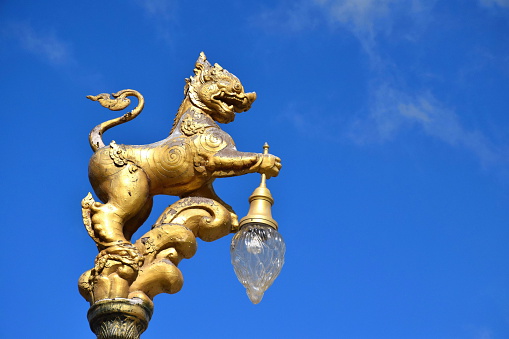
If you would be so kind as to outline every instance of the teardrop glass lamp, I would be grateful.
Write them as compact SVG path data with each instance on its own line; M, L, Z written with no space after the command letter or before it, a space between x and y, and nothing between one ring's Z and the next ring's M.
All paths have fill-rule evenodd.
M272 218L271 209L274 201L270 192L266 185L266 178L263 173L260 185L249 198L250 208L248 215L241 219L239 225L240 229L232 239L230 250L231 256L231 261L238 279L242 283L246 289L247 295L253 304L258 304L261 300L266 290L270 287L281 271L284 261L284 257L286 246L282 237L277 230L278 226L277 222ZM264 154L267 154L269 146L265 143L264 148Z

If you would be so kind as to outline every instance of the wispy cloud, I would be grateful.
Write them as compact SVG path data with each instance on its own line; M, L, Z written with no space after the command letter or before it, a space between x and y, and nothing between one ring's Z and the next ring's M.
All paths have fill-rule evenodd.
M487 7L496 7L496 6L500 7L504 7L509 8L509 0L480 0L480 4Z
M478 336L479 339L492 339L493 337L492 331L488 329L484 328L479 331Z
M104 88L104 75L95 69L90 69L85 61L81 60L73 53L72 44L59 36L58 31L50 27L40 26L33 25L30 21L15 21L14 20L5 23L0 29L0 43L8 43L12 48L21 49L56 69L70 75L69 79L81 86L87 86L87 88Z
M393 87L387 83L378 85L374 89L369 108L368 116L357 120L351 126L349 133L350 138L360 144L389 141L396 138L403 131L420 131L424 134L441 141L451 146L466 149L475 155L481 162L482 166L488 166L502 160L500 151L480 131L467 129L462 124L457 113L442 103L429 92L425 93L409 94Z
M313 2L305 1L286 2L270 11L266 10L257 18L259 23L269 28L280 28L296 32L306 29L312 29L323 22L340 34L347 32L356 37L364 52L368 55L372 73L367 105L362 109L365 113L359 115L348 124L351 127L344 130L344 134L357 144L380 143L397 138L406 129L420 130L424 135L454 147L466 149L475 155L483 165L489 165L501 160L500 152L481 131L465 128L457 112L439 99L431 89L411 89L403 84L408 75L398 67L397 63L388 56L380 52L380 45L387 40L404 39L408 44L419 43L419 37L433 19L433 7L436 0L314 0ZM302 129L304 125L312 125L311 121L306 121L306 115L292 117L296 130ZM487 5L509 6L509 0L478 0Z
M55 32L53 31L36 30L29 22L11 22L6 25L4 29L2 29L2 35L6 38L11 38L17 40L20 44L22 48L31 53L40 57L54 65L59 65L66 64L72 61L72 58L69 46L66 42L59 38Z
M178 3L174 0L136 0L135 3L143 9L148 18L153 24L159 37L166 42L170 44L172 43L173 27L178 22L177 11Z
M309 116L318 116L321 114L312 105L307 105L297 101L289 101L281 110L281 114L278 115L275 122L283 126L289 125L299 133L311 139L334 142L338 140L338 135L341 135L340 127L345 125L344 119L338 115L321 115L319 119L314 119L312 124L309 121Z
M318 26L323 21L323 17L319 7L311 1L306 1L298 0L296 1L284 2L274 8L266 8L250 19L251 23L264 29L273 31L290 33L294 32L298 32Z
M161 20L170 20L174 18L176 6L176 1L160 0L138 0L137 4L143 8L148 15L154 18L157 18Z
M425 23L429 12L437 0L410 0L406 1L398 0L315 0L311 1L299 0L290 2L284 1L274 8L262 10L253 22L267 29L277 31L297 32L314 28L324 23L334 28L338 27L351 33L359 40L366 52L370 53L375 46L377 37L390 35L395 25L402 20L413 23L406 27L405 37L410 39L420 26Z
M395 24L402 19L406 20L411 19L413 22L411 29L417 27L432 6L435 1L428 1L414 0L410 1L388 0L314 0L321 8L331 24L339 24L348 30L357 37L366 51L370 52L375 46L377 37L381 35L390 35Z

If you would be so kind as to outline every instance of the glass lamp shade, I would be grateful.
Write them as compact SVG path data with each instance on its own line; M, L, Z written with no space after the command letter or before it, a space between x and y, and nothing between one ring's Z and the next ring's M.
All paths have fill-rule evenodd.
M262 223L249 223L242 226L232 239L230 250L231 256L231 261L238 279L242 283L246 289L247 295L253 304L258 304L261 300L265 292L272 284L279 274L284 263L284 257L286 246L282 237L278 231L272 227Z

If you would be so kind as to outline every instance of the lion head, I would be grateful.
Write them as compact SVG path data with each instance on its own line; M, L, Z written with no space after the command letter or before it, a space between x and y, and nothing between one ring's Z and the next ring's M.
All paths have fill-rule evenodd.
M195 65L194 73L195 75L186 80L185 95L189 95L192 104L201 109L212 117L216 121L222 123L228 123L233 121L235 117L235 113L240 113L249 110L256 97L256 92L245 93L242 85L238 78L224 69L216 63L213 67L207 60L205 55L202 51Z

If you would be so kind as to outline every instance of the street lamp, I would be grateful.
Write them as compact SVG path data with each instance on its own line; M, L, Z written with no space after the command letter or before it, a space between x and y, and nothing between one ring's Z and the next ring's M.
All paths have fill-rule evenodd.
M82 216L86 230L97 246L99 253L95 259L94 267L81 275L78 284L80 293L90 304L88 319L92 330L99 339L139 338L146 329L153 312L153 298L160 293L177 293L183 287L183 275L177 267L181 260L191 258L197 251L196 237L209 242L233 233L237 233L232 240L231 251L234 268L240 281L246 286L248 295L253 303L257 304L279 273L284 261L285 244L277 231L277 224L271 217L271 207L274 201L266 185L266 179L277 176L281 168L281 159L268 153L268 145L264 146L263 154L237 151L232 138L219 127L218 123L231 123L237 114L249 110L256 97L256 93L246 93L238 78L217 64L211 65L202 51L195 64L194 75L186 80L183 100L178 110L169 135L166 139L147 145L124 145L111 141L107 146L101 137L108 129L136 118L144 108L144 98L138 91L127 89L111 94L102 93L88 98L115 112L130 106L130 96L138 99L138 105L131 111L97 125L89 134L89 142L94 153L89 163L89 180L100 202L89 193L82 201ZM248 215L239 222L232 208L218 197L212 186L214 179L242 175L249 173L261 173L261 183L249 199L251 205ZM149 231L133 242L132 237L150 215L154 195L177 195L180 199L166 208Z
M271 209L274 201L270 192L266 185L266 176L262 173L260 185L249 198L250 206L249 213L239 222L240 230L233 236L231 244L231 261L238 279L245 286L248 297L253 304L259 304L265 292L272 284L279 274L284 263L284 256L286 248L283 238L277 230L279 224L272 218ZM268 154L269 147L267 142L264 146L264 154Z

